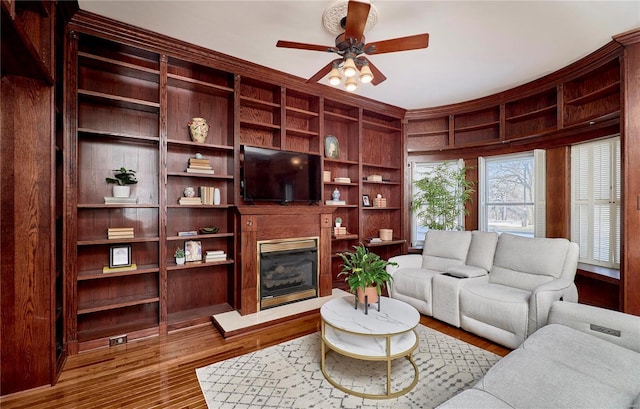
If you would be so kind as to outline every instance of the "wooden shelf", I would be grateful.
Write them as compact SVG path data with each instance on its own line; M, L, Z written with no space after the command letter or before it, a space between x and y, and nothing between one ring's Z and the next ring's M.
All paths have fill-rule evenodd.
M191 205L169 204L171 205L167 205L167 208L183 208L187 209L188 208L192 209L196 208L201 209L217 209L226 210L234 206L232 205L227 204L215 205L196 205L198 204L192 205Z
M138 265L138 269L131 271L108 273L103 273L102 270L83 271L79 271L77 279L78 281L108 279L109 278L129 276L143 274L159 273L159 265Z
M282 126L275 124L251 121L243 120L242 121L241 119L240 124L243 127L251 128L261 130L271 131L280 130Z
M407 137L411 138L414 137L420 137L433 136L445 134L448 135L449 131L448 129L445 129L441 130L432 131L418 132L413 132L407 133Z
M457 128L454 129L454 132L469 132L479 130L487 129L500 126L499 125L499 121L494 121L486 123L485 123Z
M319 113L306 110L292 107L286 107L286 114L295 117L305 119L311 119L319 117Z
M110 310L133 306L160 302L160 298L153 295L133 295L106 300L101 300L95 301L90 304L78 306L78 315L81 315Z
M144 112L159 113L160 104L155 102L148 101L125 97L113 95L87 90L78 90L78 96L93 100L100 101L115 106L123 108L144 111Z
M78 132L79 136L86 137L93 137L97 138L101 137L106 138L122 139L125 140L129 139L133 142L142 143L147 142L156 144L159 143L160 138L157 136L147 136L125 133L107 131L84 128L78 128Z
M597 90L575 98L564 101L565 105L575 105L586 104L619 92L620 88L620 81L617 81Z
M281 105L280 104L269 101L262 100L245 96L240 96L240 103L242 107L245 107L270 110L280 109Z
M364 180L364 178L362 182L365 184L369 184L386 185L399 185L402 183L398 181L374 181Z
M78 209L107 209L130 208L138 208L142 209L147 208L159 208L159 204L99 204L83 203L79 203L77 206Z
M84 240L78 240L77 245L80 246L88 246L109 244L130 243L156 242L160 241L158 237L150 237L146 238L142 237L137 237L133 238L114 239L110 239L102 238L104 239Z
M392 126L379 123L366 120L362 120L362 125L364 128L383 132L387 133L391 133L400 132L402 128L398 127Z
M400 166L388 165L379 164L367 163L363 163L363 167L373 168L384 169L395 170L399 170L403 167Z
M340 241L341 240L356 240L360 237L356 234L346 234L342 235L332 235L332 240Z
M316 137L320 135L317 131L312 131L304 130L300 129L286 128L286 133L289 135L303 137Z
M359 165L359 162L357 161L349 160L345 160L329 158L324 158L323 160L328 163L332 163L350 165Z
M223 145L213 144L201 143L190 141L180 141L176 140L168 139L167 144L169 148L174 147L192 147L200 149L209 150L217 150L231 152L234 150L234 147L230 145Z
M200 234L193 236L169 236L165 239L168 241L178 241L198 239L224 238L233 237L236 235L233 233L218 233L214 234Z
M392 239L394 240L387 241L383 241L379 243L373 243L367 242L369 241L364 242L365 247L379 247L397 245L406 243L406 240L400 239Z
M235 310L227 303L214 305L200 308L196 308L182 311L172 312L168 313L168 322L171 330L179 329L185 327L205 323L210 323L213 315L214 315Z
M523 121L541 116L545 115L543 114L554 113L557 109L557 105L553 105L543 108L539 109L529 112L517 115L509 116L504 119L508 122L514 122Z
M167 75L168 79L167 84L169 86L185 89L192 91L218 96L227 97L233 94L234 90L232 88L223 86L178 75L169 73Z
M328 119L333 120L338 122L349 123L356 123L358 122L358 118L338 113L336 113L329 111L325 111L324 114L325 120Z
M145 67L92 54L80 51L78 53L79 64L84 67L88 67L120 75L138 79L146 80L152 82L159 83L159 70Z
M229 258L222 261L205 262L203 261L189 262L182 265L178 265L174 263L167 264L167 270L170 271L185 270L197 268L201 268L209 266L214 266L229 265L234 264L234 260Z
M367 206L368 207L363 206L362 209L364 210L371 211L375 211L394 210L401 210L401 208L399 207L389 206L385 207L381 207Z
M210 174L204 173L190 173L185 171L183 172L167 172L167 176L184 177L206 178L211 179L231 179L235 178L231 175Z

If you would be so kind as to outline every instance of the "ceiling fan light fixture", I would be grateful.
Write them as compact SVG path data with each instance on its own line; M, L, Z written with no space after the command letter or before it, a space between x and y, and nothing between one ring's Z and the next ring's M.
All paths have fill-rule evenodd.
M364 64L360 70L360 74L359 78L362 83L370 83L374 78L374 76L368 64Z
M358 83L356 77L354 76L350 77L348 77L345 82L345 87L346 91L350 92L354 92L357 88L358 87Z
M342 79L339 71L337 67L335 66L334 66L331 71L328 77L328 81L330 85L335 86L339 85L341 83Z
M347 57L344 65L342 69L343 70L343 74L348 78L354 77L357 73L357 70L354 59L351 57Z

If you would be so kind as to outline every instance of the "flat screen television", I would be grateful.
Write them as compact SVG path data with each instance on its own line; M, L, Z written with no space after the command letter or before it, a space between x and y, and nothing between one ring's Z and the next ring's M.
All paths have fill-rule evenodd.
M241 176L241 187L243 199L248 202L262 201L286 203L295 202L306 202L312 204L321 201L322 190L321 179L321 156L317 155L247 146L242 145L241 149L242 153Z

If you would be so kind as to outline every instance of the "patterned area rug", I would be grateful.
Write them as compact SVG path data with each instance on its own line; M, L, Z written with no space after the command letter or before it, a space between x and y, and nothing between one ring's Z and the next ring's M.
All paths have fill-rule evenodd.
M320 332L299 338L261 350L197 369L197 376L209 408L395 408L432 408L472 385L493 365L499 360L499 356L418 324L417 331L420 338L419 346L412 355L419 368L419 381L413 390L401 397L390 399L365 399L347 394L333 387L324 377L320 369L321 353ZM369 393L384 393L386 385L386 363L363 361L345 357L334 352L329 352L326 359L326 369L332 378L348 388ZM411 383L414 371L408 360L401 358L393 361L392 370L392 390L398 390Z

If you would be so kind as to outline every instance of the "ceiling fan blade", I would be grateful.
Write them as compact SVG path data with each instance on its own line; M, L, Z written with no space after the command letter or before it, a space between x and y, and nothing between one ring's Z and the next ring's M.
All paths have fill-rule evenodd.
M321 79L327 74L330 72L333 67L333 63L338 63L343 60L341 59L335 59L322 68L315 74L306 81L306 83L310 83L319 81Z
M379 84L387 79L385 75L368 59L364 57L359 57L359 59L362 59L367 61L370 68L374 76L373 81L372 79L371 84L375 86Z
M371 4L358 1L350 0L348 6L345 30L345 38L347 39L351 38L355 39L355 45L363 41L363 34L368 17Z
M428 33L404 37L392 39L369 43L365 45L364 50L367 55L379 54L392 52L403 51L426 48L428 47L429 35Z
M298 49L315 51L334 52L339 51L335 47L302 43L296 42L279 40L276 45L276 47Z

